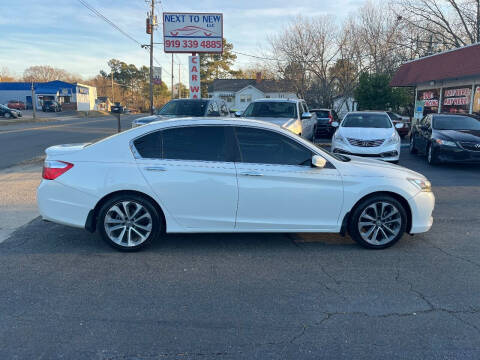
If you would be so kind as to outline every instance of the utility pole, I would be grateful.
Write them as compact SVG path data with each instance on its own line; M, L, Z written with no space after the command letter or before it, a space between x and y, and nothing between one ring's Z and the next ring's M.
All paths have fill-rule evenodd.
M153 49L155 21L154 5L155 1L156 0L151 0L151 5L150 22L151 26L150 37L150 75L149 73L150 81L149 91L150 99L150 114L153 115Z
M181 94L181 81L180 74L181 68L180 70L181 65L179 62L178 67L179 70L178 71L179 76L178 77L178 82L179 86L178 87L178 98L180 99L182 97Z
M32 80L31 86L32 98L32 102L33 118L35 121L36 117L36 102L35 95L34 84Z
M171 57L171 99L175 98L174 97L174 55L172 52Z
M115 101L114 94L114 85L113 74L113 70L112 68L111 75L111 80L112 96L112 103L116 102Z

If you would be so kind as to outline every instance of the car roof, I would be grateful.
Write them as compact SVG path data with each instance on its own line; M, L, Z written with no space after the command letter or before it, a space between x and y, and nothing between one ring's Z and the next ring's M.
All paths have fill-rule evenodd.
M300 101L304 101L301 99L292 99L286 98L288 99L280 98L263 98L261 99L257 99L251 102L288 102L295 103Z
M369 110L366 110L362 111L356 111L348 112L347 115L350 114L380 114L387 115L387 112L385 111Z
M480 116L475 114L471 114L465 113L464 114L460 113L430 113L432 114L427 114L437 117L445 117L460 116L464 116L471 117L476 119L480 119Z
M310 109L310 111L331 111L334 109L322 108L312 108L314 109Z
M282 128L278 125L274 124L265 121L242 118L220 117L188 117L184 118L177 118L165 120L157 120L146 124L138 128L138 129L150 126L160 127L167 127L179 125L179 126L196 125L243 125L258 126L275 129Z

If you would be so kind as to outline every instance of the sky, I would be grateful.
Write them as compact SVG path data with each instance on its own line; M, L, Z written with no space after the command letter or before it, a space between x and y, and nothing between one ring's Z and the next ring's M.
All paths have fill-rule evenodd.
M48 65L66 70L86 78L94 77L102 69L108 71L107 61L112 58L134 64L138 67L149 63L148 51L140 47L137 43L126 37L87 9L77 0L66 1L50 0L16 0L14 6L2 6L2 15L0 19L0 69L6 67L14 76L21 77L25 68L35 65ZM366 0L274 0L270 1L250 0L231 1L207 0L198 1L188 0L164 0L156 3L156 13L160 21L162 11L175 12L220 12L224 14L224 37L233 44L236 51L257 55L268 49L268 37L282 30L295 15L310 16L318 16L324 14L332 14L340 20L355 11ZM142 44L149 43L149 35L145 33L145 20L149 5L145 0L84 0L89 4ZM155 59L163 69L164 82L170 83L171 55L163 52L162 45L157 45L154 52ZM188 55L179 54L174 56L174 79L177 83L180 63L180 77L183 82L188 76ZM253 58L239 55L235 66L242 69L256 62ZM155 42L162 42L162 28L160 25L155 32ZM9 0L0 0L1 4Z

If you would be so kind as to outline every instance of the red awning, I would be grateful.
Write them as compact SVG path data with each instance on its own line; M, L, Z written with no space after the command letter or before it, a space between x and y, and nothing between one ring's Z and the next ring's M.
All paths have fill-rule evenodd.
M416 60L403 64L398 70L391 81L390 85L399 87L406 86L414 86L418 84L436 80L454 79L471 76L480 76L480 44L473 45L441 53Z

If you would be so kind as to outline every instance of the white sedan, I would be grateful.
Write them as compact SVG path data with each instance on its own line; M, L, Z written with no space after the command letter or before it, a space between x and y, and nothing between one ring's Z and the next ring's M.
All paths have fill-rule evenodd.
M400 239L405 232L413 234L428 231L432 225L434 198L429 181L419 173L380 161L331 154L279 126L259 121L239 119L188 118L156 122L129 130L92 144L59 145L47 148L42 181L38 189L38 205L43 219L92 231L98 230L107 243L121 250L137 250L164 233L235 232L321 232L348 233L361 245L368 248L386 248Z
M331 148L332 152L347 155L354 155L367 157L396 163L399 162L401 139L395 127L386 112L358 111L360 112L351 112L346 115L341 123L331 124L339 126L332 138L332 143ZM404 124L398 124L400 127Z

